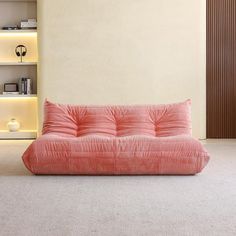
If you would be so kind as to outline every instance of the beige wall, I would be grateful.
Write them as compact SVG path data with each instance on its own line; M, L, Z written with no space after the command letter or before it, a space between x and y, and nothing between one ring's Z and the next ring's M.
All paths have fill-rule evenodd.
M75 1L59 0L40 0L38 3L40 68L39 89L41 104L46 97L50 100L62 103L89 104L154 104L175 102L191 98L193 102L192 115L194 136L204 138L205 132L205 0L94 0L79 0Z

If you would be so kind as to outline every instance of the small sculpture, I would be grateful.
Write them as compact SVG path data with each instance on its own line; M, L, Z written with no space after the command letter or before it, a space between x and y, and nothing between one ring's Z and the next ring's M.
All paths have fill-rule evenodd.
M7 124L7 126L10 132L14 132L18 131L20 127L20 123L14 118L12 118Z

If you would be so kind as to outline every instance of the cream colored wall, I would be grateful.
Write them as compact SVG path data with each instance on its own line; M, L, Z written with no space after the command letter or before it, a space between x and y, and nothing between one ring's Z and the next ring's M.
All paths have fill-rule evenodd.
M42 0L38 2L40 70L39 89L41 104L46 97L54 102L80 104L154 104L176 102L191 98L193 103L192 107L193 131L195 137L205 138L205 49L205 0L87 0L68 1L64 0Z

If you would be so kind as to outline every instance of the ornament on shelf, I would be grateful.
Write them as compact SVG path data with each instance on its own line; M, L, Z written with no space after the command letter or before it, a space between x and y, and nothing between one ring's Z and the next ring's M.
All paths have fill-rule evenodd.
M20 127L20 123L14 118L12 118L7 124L7 126L10 132L14 132L18 131Z

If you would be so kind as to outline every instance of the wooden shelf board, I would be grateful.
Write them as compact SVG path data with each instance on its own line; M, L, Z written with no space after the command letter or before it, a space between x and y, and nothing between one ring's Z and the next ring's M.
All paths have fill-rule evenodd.
M11 33L15 34L13 33L20 33L18 34L23 33L37 33L37 29L31 29L33 30L27 29L29 30L26 29L24 30L0 30L0 34L2 34L7 33L7 34Z
M30 94L26 95L28 94L23 95L21 94L17 95L5 94L0 94L0 98L20 98L35 97L36 99L37 95L35 94Z
M0 66L30 66L37 65L37 62L21 62L23 63L19 62L0 62Z
M37 2L37 0L0 0L0 2Z
M6 130L0 130L0 139L33 139L37 138L37 131L35 130L23 130L15 132L10 132Z

